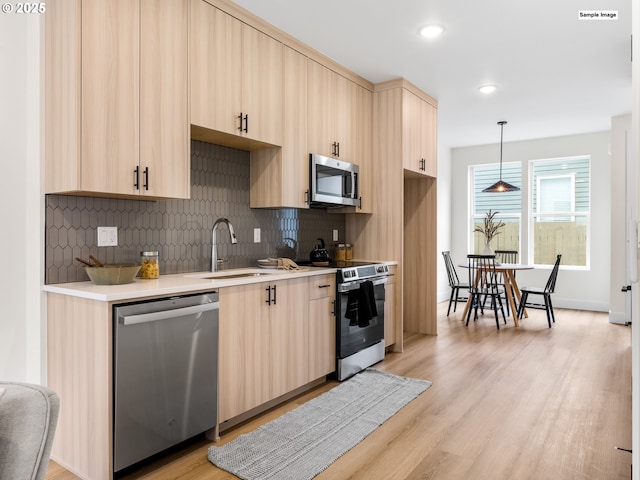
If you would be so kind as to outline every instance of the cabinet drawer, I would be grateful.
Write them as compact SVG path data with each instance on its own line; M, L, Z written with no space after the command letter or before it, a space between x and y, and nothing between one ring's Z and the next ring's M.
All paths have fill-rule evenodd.
M309 299L311 300L335 295L335 276L330 274L328 275L321 275L310 277L309 286Z

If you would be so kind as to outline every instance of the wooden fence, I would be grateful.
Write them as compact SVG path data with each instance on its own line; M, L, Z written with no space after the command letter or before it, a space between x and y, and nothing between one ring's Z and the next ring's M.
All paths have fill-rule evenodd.
M534 222L534 243L535 247L533 263L540 265L552 265L555 261L557 254L562 254L562 264L567 265L586 266L587 240L587 228L584 223L570 222ZM519 250L519 223L505 223L499 235L492 240L491 245L492 250ZM479 233L474 233L474 252L479 254L483 251L485 244L483 235Z

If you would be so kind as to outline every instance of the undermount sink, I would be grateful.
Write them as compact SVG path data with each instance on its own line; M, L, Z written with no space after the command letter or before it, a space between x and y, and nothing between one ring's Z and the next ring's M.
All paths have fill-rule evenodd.
M240 270L235 270L212 272L207 272L184 275L187 277L203 279L231 279L242 278L259 277L267 275L271 275L277 273L283 273L275 269L238 269Z
M272 273L260 272L254 273L228 273L222 274L212 273L209 275L200 276L199 278L206 279L220 279L224 278L227 279L231 278L252 277L257 277L271 274Z

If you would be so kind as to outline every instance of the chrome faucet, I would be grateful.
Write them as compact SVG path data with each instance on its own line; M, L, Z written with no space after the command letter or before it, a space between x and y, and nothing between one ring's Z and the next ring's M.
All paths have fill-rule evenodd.
M232 225L227 218L218 218L214 223L212 230L212 256L211 271L214 272L218 269L217 249L216 230L219 224L224 223L226 224L229 230L231 244L237 244L237 240L234 229Z

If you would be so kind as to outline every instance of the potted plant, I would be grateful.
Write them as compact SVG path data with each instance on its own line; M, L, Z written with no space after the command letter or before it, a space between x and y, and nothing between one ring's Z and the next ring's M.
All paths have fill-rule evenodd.
M473 231L483 234L485 241L485 247L482 253L492 255L493 251L490 245L491 240L502 232L499 231L505 225L501 220L495 221L494 216L500 212L492 212L490 209L485 216L483 225L476 225Z

